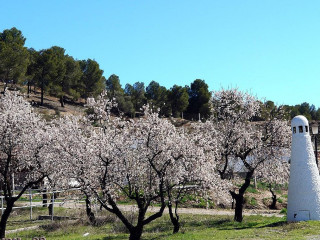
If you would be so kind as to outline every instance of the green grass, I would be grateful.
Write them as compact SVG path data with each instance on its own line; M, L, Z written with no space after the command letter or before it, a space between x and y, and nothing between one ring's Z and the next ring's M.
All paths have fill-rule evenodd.
M282 210L281 208L280 214L287 214L287 208L283 208Z
M256 198L252 197L249 202L249 205L254 206L258 205L257 204L257 202Z
M247 188L247 192L252 193L258 193L259 191L252 185L251 185Z
M197 239L201 240L222 239L311 239L309 238L317 239L320 235L320 221L312 221L296 223L287 223L285 218L256 216L245 216L242 223L234 222L232 216L217 216L199 215L181 214L181 229L179 234L172 235L172 227L168 215L165 215L145 227L142 239L165 240L186 240ZM20 237L23 239L31 239L35 237L45 236L47 240L56 240L67 239L71 240L84 239L107 240L117 240L128 239L128 235L123 224L112 215L105 213L104 219L105 223L97 227L92 227L84 220L85 217L82 212L81 219L76 221L62 222L64 221L48 221L44 222L36 221L27 221L28 216L23 218L16 216L9 222L9 226L17 228L24 226L35 225L42 225L36 230L31 230L7 235L9 238ZM64 209L57 208L55 213L66 214ZM83 237L84 233L89 233L89 236ZM20 226L19 222L23 223Z
M52 222L49 220L38 220L38 216L43 215L48 215L48 208L44 207L34 207L32 211L32 218L30 221L30 208L17 209L12 212L9 218L7 225L7 230L11 230L19 228L42 225L43 224L48 224ZM54 215L57 216L67 216L73 219L83 215L84 213L82 211L78 210L70 209L59 207L55 207L54 210Z
M258 181L257 182L257 188L261 190L268 190L268 184L264 182Z

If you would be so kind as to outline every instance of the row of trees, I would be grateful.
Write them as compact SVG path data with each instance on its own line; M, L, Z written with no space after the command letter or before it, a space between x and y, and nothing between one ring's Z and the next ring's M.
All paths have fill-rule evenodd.
M287 112L290 112L290 115L291 119L296 116L299 115L303 115L309 120L320 120L320 108L316 109L316 107L312 104L310 105L309 103L305 102L304 103L293 106L290 106L286 105L285 108Z
M15 84L19 83L28 85L28 95L31 91L32 87L41 89L41 100L40 105L43 105L43 101L44 93L59 97L63 108L66 95L70 100L78 100L79 98L96 97L103 91L107 89L110 98L115 98L118 103L118 110L130 116L135 116L135 112L141 112L142 106L148 102L153 109L160 109L160 114L167 116L173 115L177 117L186 111L186 116L193 117L198 116L198 112L204 117L208 117L210 112L208 103L210 98L208 86L204 81L198 79L193 82L190 87L183 87L175 85L169 90L153 80L146 88L143 82L137 82L133 85L127 84L123 90L118 76L112 74L107 80L103 75L103 71L95 60L90 59L84 60L77 60L65 53L65 49L56 46L38 51L24 46L26 39L18 29L14 28L3 31L0 35L0 78L5 84L5 88L10 83Z
M190 191L189 186L196 186L197 194L208 195L213 194L215 200L221 203L229 203L232 198L236 201L235 220L242 221L243 196L250 183L252 176L256 174L270 182L287 181L288 164L285 158L290 142L290 129L286 121L282 120L282 113L279 109L276 115L270 110L267 121L256 123L251 122L252 118L261 112L261 103L253 97L235 89L216 91L210 101L215 110L207 121L177 128L168 119L159 117L159 112L154 112L149 104L144 106L144 117L128 120L110 115L115 106L114 102L110 101L107 92L95 99L90 98L87 106L90 110L88 116L70 116L47 122L31 110L31 106L21 97L9 91L0 99L0 152L0 179L7 206L0 220L0 237L4 237L7 219L9 218L13 205L25 191L41 182L47 177L52 187L68 188L70 179L75 179L86 198L87 214L90 221L95 224L95 217L90 206L93 200L98 201L104 209L116 215L128 229L131 239L140 239L145 225L162 216L164 209L168 208L174 232L179 232L180 218L177 210L182 197ZM136 203L137 209L137 219L132 222L119 207L117 202L119 195L124 195ZM21 190L17 196L12 195L12 175L20 177ZM240 187L231 177L233 172L240 171L247 173ZM149 207L155 203L160 204L159 212L146 214Z
M59 97L62 107L64 104L65 96L69 96L72 100L76 100L80 98L86 98L89 96L98 96L105 88L105 79L103 76L103 72L96 61L91 59L83 60L76 60L71 56L65 54L65 49L55 46L48 49L37 51L31 48L27 48L24 46L26 39L18 29L14 28L3 31L0 35L0 78L5 84L5 89L9 83L15 84L20 83L28 86L28 95L33 87L41 88L41 100L40 104L43 105L44 92Z
M77 60L65 53L65 49L56 46L38 51L24 46L26 39L18 29L12 28L3 31L0 35L0 79L4 82L6 87L8 83L18 83L28 85L28 95L31 91L32 87L41 89L41 99L40 104L43 105L43 101L44 93L50 94L60 98L62 108L67 96L72 102L81 98L96 97L106 89L108 90L108 98L117 100L118 106L112 110L116 113L122 112L131 117L141 114L142 106L148 103L153 110L159 110L160 116L166 116L183 117L187 119L191 119L198 120L200 115L202 119L209 119L212 107L210 100L212 93L209 92L208 87L204 80L197 79L188 86L182 86L174 85L169 89L152 80L147 87L143 82L137 82L133 84L127 84L122 88L119 77L113 73L107 80L103 75L103 71L95 60L90 59L84 60ZM284 106L286 112L285 117L288 119L300 114L304 115L310 120L320 120L320 108L316 109L314 105L309 105L307 102L300 105L292 106ZM265 114L271 111L277 111L278 107L272 101L268 101L263 104L260 114L253 117L257 120L266 120Z
M199 119L199 113L202 118L207 119L210 115L210 105L209 103L211 95L208 89L208 86L203 79L197 79L188 86L183 87L181 86L175 85L169 89L161 85L155 81L151 81L149 85L146 88L143 82L137 82L132 85L130 84L126 84L125 89L122 89L119 77L113 74L106 80L106 88L108 93L109 99L113 99L118 103L117 110L133 117L137 112L141 113L143 104L149 104L153 111L159 111L160 116L184 117L188 119Z

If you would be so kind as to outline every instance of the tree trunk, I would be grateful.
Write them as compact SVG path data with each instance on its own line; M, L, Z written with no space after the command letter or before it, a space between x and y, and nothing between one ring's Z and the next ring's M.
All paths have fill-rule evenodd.
M235 212L234 221L241 222L242 222L243 218L243 195L237 194L236 194L237 196L235 198L236 202L235 207Z
M89 197L90 196L86 195L86 200L85 198L86 206L86 213L88 217L89 221L92 225L95 225L96 223L96 219L94 214L91 209L91 200L90 202Z
M53 205L51 202L48 206L49 216L52 216L53 214Z
M31 85L30 81L28 81L27 90L27 97L29 98L30 97L31 89Z
M60 96L60 99L61 107L64 107L64 96Z
M130 233L129 240L140 240L142 235L143 229L143 225L138 225L131 230L133 231L130 231Z
M53 198L56 199L57 197L56 193L52 193L54 194L52 195L51 196L50 204L48 205L49 215L52 216L53 214L53 201L54 203Z
M48 195L45 193L43 193L42 196L43 200L42 198L42 203L43 205L41 206L46 207L47 206L48 200Z
M232 197L232 207L230 208L234 209L234 202L235 200L233 196Z
M5 233L7 221L12 211L14 203L14 201L8 201L7 204L7 206L2 216L1 215L0 228L0 238L5 238Z
M246 189L250 186L250 182L254 172L254 169L252 169L252 170L246 173L246 176L245 181L241 187L240 186L239 192L238 194L233 191L229 191L231 195L235 200L236 201L235 208L235 213L234 220L238 222L242 222L243 218L243 210L244 196Z
M42 80L41 87L41 101L40 105L43 106L44 94L44 82L43 81L45 80Z
M179 216L176 211L175 214L176 216L173 215L173 213L172 204L170 203L169 202L168 207L169 213L171 221L174 227L173 232L173 234L178 233L180 228Z
M5 94L5 93L7 86L7 82L5 82L4 87L3 93Z
M271 185L270 183L269 189L272 195L272 202L270 206L270 209L277 209L276 204L277 200L277 196L276 195L272 189L271 186Z

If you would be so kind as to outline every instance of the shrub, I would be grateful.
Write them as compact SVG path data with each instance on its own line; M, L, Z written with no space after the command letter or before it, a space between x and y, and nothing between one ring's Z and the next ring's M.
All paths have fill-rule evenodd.
M280 214L287 214L287 210L288 209L285 208L281 209Z
M249 202L250 205L255 206L257 205L257 200L253 197L252 197Z

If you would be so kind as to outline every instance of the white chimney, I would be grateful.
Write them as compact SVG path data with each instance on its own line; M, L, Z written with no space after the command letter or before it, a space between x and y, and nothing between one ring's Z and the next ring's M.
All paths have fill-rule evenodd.
M316 220L320 220L320 178L316 163L309 132L309 126L308 121L304 116L300 115L293 118L291 122L292 137L291 154L290 174L288 196L287 217L287 221L297 221Z

